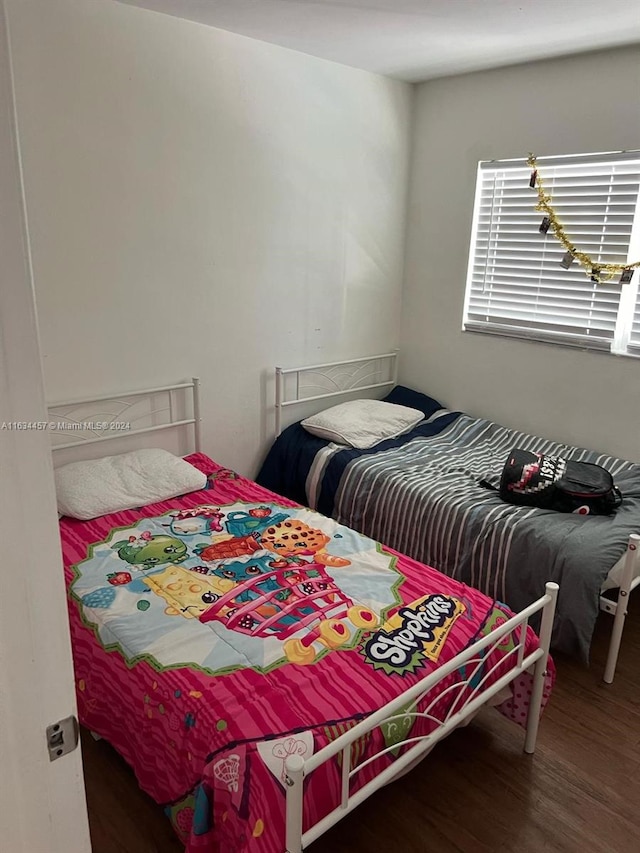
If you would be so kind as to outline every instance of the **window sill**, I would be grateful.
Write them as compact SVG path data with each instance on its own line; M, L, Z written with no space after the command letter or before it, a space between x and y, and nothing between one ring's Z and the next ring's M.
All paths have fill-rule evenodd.
M635 359L640 359L640 352L614 352L606 345L587 345L582 341L561 340L552 336L536 335L525 335L506 329L467 327L463 326L462 333L476 335L485 335L519 341L527 343L544 344L564 349L569 348L602 355Z

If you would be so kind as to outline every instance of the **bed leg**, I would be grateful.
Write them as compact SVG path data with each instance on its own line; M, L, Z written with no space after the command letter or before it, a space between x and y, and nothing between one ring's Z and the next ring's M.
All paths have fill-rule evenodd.
M627 592L620 590L611 636L606 664L603 676L604 682L608 684L613 683L622 637L627 612L626 608L627 604Z
M640 534L631 534L629 538L623 571L612 629L607 660L603 677L604 682L608 684L613 683L628 607L629 595L634 574L635 563L638 557L638 547L640 543Z
M550 581L546 586L546 594L550 598L544 608L539 636L540 643L543 653L534 666L533 685L528 714L524 750L527 754L534 754L539 725L544 687L547 674L547 666L559 585ZM525 637L520 637L522 643Z
M285 768L285 779L287 787L286 794L286 853L302 853L303 805L304 759L299 755L291 755L286 759Z

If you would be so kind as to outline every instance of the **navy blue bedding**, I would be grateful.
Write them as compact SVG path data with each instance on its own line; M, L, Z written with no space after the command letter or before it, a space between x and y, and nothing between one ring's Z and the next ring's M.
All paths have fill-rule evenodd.
M439 433L459 416L459 412L447 412L438 401L426 395L403 386L396 386L384 400L391 403L421 410L426 419L410 431L398 437L381 442L366 450L346 448L332 455L324 471L315 509L323 514L331 516L334 510L334 499L344 470L352 462L361 456L372 455L394 447L399 447L418 436L429 437ZM329 446L330 442L310 434L298 422L286 428L271 447L256 480L262 486L304 505L309 505L307 478L318 453Z

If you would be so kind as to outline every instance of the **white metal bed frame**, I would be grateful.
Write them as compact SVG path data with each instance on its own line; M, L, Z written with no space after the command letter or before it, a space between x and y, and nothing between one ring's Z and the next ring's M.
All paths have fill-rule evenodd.
M193 443L196 453L201 450L200 379L194 376L191 380L112 395L103 395L48 404L48 429L52 437L52 452L87 446L101 442L131 437L179 427L193 426ZM117 429L125 417L127 423L137 425L132 429ZM177 392L183 392L179 401Z
M533 685L527 721L524 751L533 755L537 737L553 621L559 585L551 582L546 584L545 595L486 636L472 645L305 761L301 755L290 755L285 762L286 802L286 853L299 853L376 791L416 763L438 742L466 720L524 671L533 666ZM303 832L304 814L303 790L305 778L340 752L342 756L341 775L341 794L339 806ZM408 737L368 758L355 768L351 769L351 745L378 726L407 717L423 718L434 723L436 727L431 733L418 737ZM405 746L411 747L355 793L351 793L351 782L365 767L392 750ZM465 664L473 669L466 679L456 681L439 693L423 711L406 711L407 706L416 706L432 689ZM488 656L508 635L514 639L514 647L485 673L463 702L458 704L466 689L482 670ZM542 615L539 647L525 656L526 635L529 617L540 611ZM430 713L433 707L447 692L454 698L445 719L441 720ZM513 667L490 686L486 686L487 680L509 655L515 661Z
M599 600L600 610L614 616L606 664L603 679L606 683L611 684L614 679L626 618L628 614L629 594L640 585L640 574L638 574L638 568L640 556L640 534L630 534L624 556L623 570L618 589L618 600L614 601L601 594Z
M276 435L281 433L281 414L283 407L293 406L316 400L326 400L353 392L381 388L397 384L397 351L339 362L284 369L280 367L275 367L276 389L275 401L276 417ZM614 679L628 609L629 595L640 583L640 535L634 533L629 535L626 550L621 560L623 567L619 581L613 589L618 588L618 601L608 598L602 593L599 598L600 610L614 616L606 664L602 680L611 685ZM361 386L356 382L360 375L367 377L368 384ZM292 377L293 381L285 388L285 377ZM390 376L388 380L383 379L385 369ZM322 393L317 393L317 389L322 389Z
M453 658L305 761L301 756L293 755L286 760L286 853L298 853L352 810L367 797L418 762L439 741L464 722L523 672L533 667L533 684L527 720L524 751L532 755L536 743L549 656L550 639L558 592L558 584L548 582L544 596ZM116 439L126 435L139 435L177 427L193 427L195 449L200 450L200 428L199 381L194 380L146 389L49 405L49 416L56 424L51 433L58 439L53 450L74 448ZM342 752L342 776L340 805L304 832L304 780L322 764L332 759ZM428 735L407 738L383 749L355 768L351 767L351 745L368 732L385 723L408 717L429 719L436 727ZM358 367L359 378L347 380L362 390L396 384L395 352L374 358L388 360L373 382L370 374ZM360 789L351 794L351 782L363 768L390 751L405 746L409 749ZM466 678L455 681L439 693L423 711L413 710L442 681L462 667L468 667ZM541 611L539 646L526 655L526 636L529 618ZM513 639L513 647L484 673L483 669L490 655L508 636ZM452 699L444 721L431 714L433 706L447 693ZM89 436L77 437L86 417L94 418L99 415L106 425L102 429L89 428ZM140 425L122 434L107 428L125 416ZM191 416L178 414L173 396L176 391L184 393ZM487 682L496 669L505 665L505 660L511 664L508 671L487 687ZM167 404L158 408L158 397L168 395ZM332 394L319 393L314 399L322 399ZM392 371L389 379L383 379L385 369ZM66 442L65 435L76 439Z
M334 362L287 369L276 367L275 380L276 437L281 434L283 408L300 404L328 399L356 392L362 392L391 387L397 384L397 351L359 358L339 362ZM290 397L288 393L288 383L296 392ZM291 382L287 383L287 377L291 378Z

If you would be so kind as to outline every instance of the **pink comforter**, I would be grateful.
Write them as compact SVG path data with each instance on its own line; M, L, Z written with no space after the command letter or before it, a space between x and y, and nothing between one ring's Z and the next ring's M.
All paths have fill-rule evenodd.
M294 752L307 757L511 616L507 609L478 592L270 492L220 466L199 453L187 460L209 475L209 488L169 501L84 522L63 518L60 524L69 601L80 722L109 741L133 768L142 788L166 808L188 851L284 851L285 759ZM313 773L305 784L305 825L313 823L338 803L340 764L336 758ZM402 726L383 726L351 748L354 767L382 746L428 731L424 722L407 717ZM513 697L500 709L518 723L526 720L529 685L521 678ZM451 699L447 694L431 710L437 717L446 715ZM491 665L512 648L508 640L490 656ZM376 770L395 759L400 747L378 761ZM375 764L360 774L365 783L374 772ZM530 630L527 641L532 650L538 641Z

